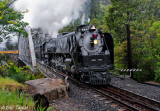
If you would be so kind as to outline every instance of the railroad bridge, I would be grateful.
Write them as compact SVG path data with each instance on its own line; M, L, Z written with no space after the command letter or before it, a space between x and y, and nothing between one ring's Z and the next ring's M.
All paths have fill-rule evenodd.
M49 66L43 63L37 59L36 58L35 54L34 45L43 41L45 40L43 39L47 39L51 37L50 35L45 32L40 28L36 29L32 29L28 28L26 29L25 29L28 33L28 37L26 37L20 36L18 39L18 50L12 50L4 51L0 51L0 54L10 54L13 59L13 60L17 62L18 60L18 65L23 66L28 66L32 67L30 68L33 72L37 70L37 68L48 78L55 78L57 77L56 70ZM63 79L68 76L63 77L58 75L58 77L62 78Z
M12 50L4 51L0 51L0 54L10 54L12 58L16 60L20 66L25 66L23 65L30 66L32 71L35 71L36 68L40 69L44 74L47 77L51 77L55 78L56 77L53 73L53 71L49 68L50 67L46 65L41 63L40 61L36 60L35 54L34 47L35 42L39 42L39 38L36 38L33 36L35 35L37 36L35 30L33 31L32 29L32 32L35 32L31 34L31 29L26 29L27 33L28 31L28 36L27 38L23 37L24 36L19 37L18 42L18 50ZM39 36L38 37L41 37L43 32L41 30L37 30L37 31L39 34ZM43 36L42 38L44 38ZM43 41L42 39L41 41ZM18 61L17 59L18 57ZM36 40L33 40L34 39Z

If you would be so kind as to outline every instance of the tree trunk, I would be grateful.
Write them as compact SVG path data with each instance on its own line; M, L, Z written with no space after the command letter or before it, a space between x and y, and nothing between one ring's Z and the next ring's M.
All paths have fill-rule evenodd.
M96 13L96 11L94 11L95 18L97 18Z
M127 53L128 65L128 69L132 69L132 57L131 48L131 44L130 31L130 17L129 19L130 14L128 10L127 12L127 26L126 24L127 32ZM131 78L133 78L133 74L131 74Z
M131 49L131 45L130 32L130 26L131 25L127 24L127 49L128 55L127 53L128 59L128 69L132 69L132 56ZM132 74L131 77L132 79Z

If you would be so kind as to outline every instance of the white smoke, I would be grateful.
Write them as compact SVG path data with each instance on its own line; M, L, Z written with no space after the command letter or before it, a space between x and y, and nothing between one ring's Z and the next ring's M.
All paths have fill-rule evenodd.
M87 20L90 19L89 17L91 9L91 5L92 1L91 0L87 0L87 2L86 2L84 7L83 7L85 11L82 16L81 21L82 24L85 24L91 22Z
M85 20L86 16L84 13L82 16L82 24L85 24Z
M16 10L23 10L27 9L30 11L24 15L24 21L28 22L32 28L42 27L47 29L50 33L57 33L59 29L60 29L67 25L73 21L79 18L85 11L86 8L84 6L91 0L19 0L15 2L14 6ZM85 17L84 13L83 15Z

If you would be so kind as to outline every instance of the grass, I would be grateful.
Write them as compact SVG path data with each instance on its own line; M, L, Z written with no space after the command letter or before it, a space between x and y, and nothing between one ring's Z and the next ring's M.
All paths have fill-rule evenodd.
M34 103L31 97L26 98L24 94L21 93L21 95L18 91L10 92L10 91L3 88L0 90L0 110L7 110L7 108L11 110L11 109L15 111L15 110L22 109L22 108L27 110L32 110L34 107Z
M12 110L17 111L19 109L26 109L26 111L34 108L34 103L31 97L24 97L26 96L22 93L18 93L20 92L17 90L21 89L25 89L25 86L24 85L19 83L12 79L7 77L6 78L0 77L0 110Z
M25 89L25 86L24 85L19 83L12 79L7 77L6 78L0 77L0 89L4 88L9 90L12 91L10 92L15 91L19 89Z
M31 97L26 98L24 94L18 92L20 91L17 90L21 89L25 89L25 86L19 83L14 80L10 79L12 78L5 77L7 78L0 77L0 110L15 110L15 111L19 109L17 108L21 109L22 109L22 108L27 110L32 108L32 110L34 106L34 102L33 102Z
M19 83L16 81L10 78L7 77L3 78L5 77L0 77L0 111L2 110L11 111L21 111L19 110L28 111L32 111L34 110L34 106L36 102L34 102L32 97L27 97L22 93L19 92L19 89L25 89L25 86L23 84ZM39 111L44 111L45 108L44 108L40 106L38 108Z

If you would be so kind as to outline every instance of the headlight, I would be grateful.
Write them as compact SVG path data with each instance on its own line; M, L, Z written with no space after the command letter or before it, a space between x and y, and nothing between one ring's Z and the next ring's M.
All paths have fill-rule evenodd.
M94 40L94 44L97 45L98 44L98 40Z

